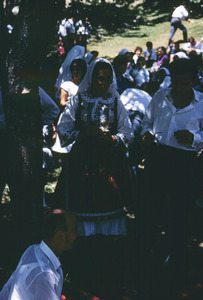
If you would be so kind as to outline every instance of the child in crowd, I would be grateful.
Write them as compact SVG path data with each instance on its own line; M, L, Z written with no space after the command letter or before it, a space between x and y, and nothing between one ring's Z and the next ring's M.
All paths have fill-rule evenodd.
M137 61L136 69L133 70L132 75L133 77L135 82L135 86L137 87L145 90L150 79L150 75L147 69L146 68L146 62L144 58L145 57L139 57Z
M134 63L137 64L137 60L140 55L141 55L143 50L142 49L142 48L138 46L139 47L136 47L134 52L135 52L134 56L133 57Z

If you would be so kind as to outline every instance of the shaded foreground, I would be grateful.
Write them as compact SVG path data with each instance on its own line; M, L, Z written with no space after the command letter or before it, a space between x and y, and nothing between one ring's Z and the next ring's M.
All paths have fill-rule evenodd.
M158 225L148 233L140 226L138 216L128 215L128 235L125 237L106 237L102 236L92 237L80 237L76 240L74 251L66 254L61 257L65 278L63 294L69 299L77 300L84 299L92 299L93 295L105 300L109 299L150 300L184 299L198 300L203 298L203 246L201 232L202 208L199 207L194 211L196 223L191 239L185 246L181 264L177 259L170 255L169 245L170 239L167 232L162 225ZM21 233L16 234L13 227L13 221L10 207L10 203L1 204L0 227L1 246L0 249L0 290L15 268L20 256L16 248Z

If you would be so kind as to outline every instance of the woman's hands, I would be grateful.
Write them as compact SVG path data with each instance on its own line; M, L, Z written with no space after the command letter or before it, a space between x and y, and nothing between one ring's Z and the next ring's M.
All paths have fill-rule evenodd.
M80 131L79 136L79 140L83 140L84 138L91 137L96 137L103 141L107 142L111 142L112 143L115 139L116 141L116 137L109 132L110 131L105 131L101 130L98 126L94 125L89 125Z

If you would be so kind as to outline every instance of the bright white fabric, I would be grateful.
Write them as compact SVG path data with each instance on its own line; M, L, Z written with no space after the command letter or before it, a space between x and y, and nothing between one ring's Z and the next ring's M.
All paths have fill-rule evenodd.
M160 88L167 88L171 85L171 81L170 72L167 68L163 67L161 67L160 70L164 70L166 75L163 81L160 85Z
M55 84L56 92L56 98L60 98L60 88L62 83L66 81L70 81L72 79L72 75L70 70L70 66L73 60L75 59L82 58L83 60L85 53L85 47L78 45L75 46L71 48L71 49L68 53L62 65L59 70L59 74Z
M150 60L155 60L156 62L157 59L156 52L154 48L150 49L152 50L152 52L151 54L147 48L146 48L143 53L145 60L148 60L149 55L150 56Z
M193 47L193 44L192 46L190 42L183 45L181 48L182 49L186 51L192 49L196 49L194 50L198 53L196 54L202 54L203 52L203 46L200 42L196 41L196 43Z
M134 63L137 64L138 56L135 54L133 57Z
M69 95L67 99L68 99L69 102L70 100L73 96L77 94L78 88L78 86L72 82L71 81L67 81L63 83L62 82L61 88L65 90ZM54 145L52 146L52 150L59 153L66 153L70 151L71 147L61 147L61 145L60 140L58 135L57 133L56 138ZM60 115L60 117L58 121L58 125L60 123L62 115Z
M106 213L100 214L84 214L85 217L90 216L96 216L100 217L102 216L106 217L110 215L114 215L114 217L110 216L110 218L109 219L93 221L81 221L78 217L77 223L77 227L78 231L80 234L80 236L89 236L97 234L110 235L126 235L127 233L127 221L125 216L118 216L116 215L122 211L122 209L117 212ZM79 216L81 217L82 214L75 213L76 217Z
M124 107L121 101L120 102L120 97L117 91L117 87L115 73L112 66L108 60L102 58L98 58L92 62L89 66L88 70L84 78L79 86L78 92L84 92L89 88L92 81L92 74L96 63L101 61L110 64L113 72L113 80L108 90L111 96L108 97L108 99L103 99L102 97L92 98L91 99L84 95L85 99L86 107L90 103L94 103L94 107L92 109L92 113L91 118L94 122L94 113L98 107L101 112L101 105L111 106L114 106L115 97L118 99L118 105L117 109L118 117L118 132L117 137L122 139L123 141L127 139L130 141L133 137L133 133L132 126L129 119L127 112ZM65 144L61 142L57 133L56 141L52 149L53 151L61 153L69 153L77 136L78 132L74 131L75 119L75 115L78 105L79 100L77 95L76 95L70 99L68 103L60 117L57 128L57 132L62 136L67 137L64 139L68 142ZM71 138L70 137L72 130L73 134Z
M127 88L120 96L120 98L124 106L127 111L138 111L144 114L145 114L147 108L152 98L148 93L142 90L133 88Z
M176 109L173 105L173 101L170 95L171 88L166 89L160 89L153 97L148 107L142 122L142 130L141 135L148 131L155 135L156 142L177 148L192 151L198 151L203 148L203 93L193 90L194 94L194 98L190 105L184 108L180 109ZM173 133L178 130L185 130L183 129L190 131L194 136L194 140L192 145L180 144L177 141Z
M166 75L163 81L160 85L160 88L164 88L164 89L169 87L171 84L171 77L168 75Z
M150 76L149 71L145 68L141 68L143 69L137 70L137 73L135 77L134 78L136 86L141 86L143 83L148 82L149 82L150 78Z
M177 56L182 59L182 58L186 59L190 59L187 55L187 54L182 51L178 51L180 52L175 53L174 56Z
M61 84L61 89L62 89L68 93L68 99L67 97L68 101L72 96L76 95L78 90L78 86L74 83L71 81L66 81Z
M66 29L68 29L69 33L74 34L75 32L74 22L71 18L67 20L65 24Z
M96 63L100 62L104 62L110 64L110 65L112 69L113 74L113 78L112 82L109 87L108 92L117 97L119 97L117 90L116 76L112 65L107 59L101 58L99 58L91 62L86 73L86 74L83 79L79 86L79 88L78 92L83 92L89 88L91 84L92 80L92 76L94 68L96 64Z
M75 25L75 26L77 30L77 35L89 35L90 31L89 33L89 29L91 28L91 26L89 22L85 24L83 24L82 20L79 20Z
M83 101L83 110L81 118L83 122L88 123L90 118L92 122L97 122L100 120L100 127L104 130L108 130L109 122L113 122L114 116L112 112L114 108L115 96L108 97L106 100L102 97L90 98L86 92L80 94ZM73 145L78 136L79 132L74 129L75 125L75 116L77 109L79 101L78 94L72 98L70 100L67 104L57 127L57 131L60 137L61 141L61 146L67 149L65 151L69 153L71 144ZM126 110L121 101L119 97L118 99L117 109L118 121L117 131L116 137L122 140L125 144L132 140L133 136L133 132L131 123ZM106 116L108 120L108 123L106 123Z
M43 125L48 124L46 125L53 123L54 121L58 116L60 112L60 111L57 105L51 97L40 87L39 88L39 93L41 105L42 110L41 115L43 123Z
M23 300L27 299L32 300L39 300L43 299L50 300L57 300L61 299L61 295L63 283L63 273L60 262L56 256L48 246L42 241L40 244L36 244L31 246L24 252L16 269L7 282L0 293L0 300Z
M173 11L172 18L178 18L183 19L187 18L189 14L188 13L188 12L184 6L182 5L179 6Z
M67 19L63 19L60 24L59 27L58 34L63 37L67 36L67 30L65 26L66 20Z

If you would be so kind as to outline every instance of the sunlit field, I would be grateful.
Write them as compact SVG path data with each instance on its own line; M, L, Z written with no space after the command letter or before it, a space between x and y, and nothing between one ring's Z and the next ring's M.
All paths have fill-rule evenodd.
M149 25L141 25L133 30L125 29L125 30L115 34L109 35L107 33L104 29L100 28L98 31L101 37L100 40L91 39L88 45L87 51L97 50L100 57L105 57L111 59L115 57L122 48L126 48L133 52L136 46L146 47L146 41L152 41L155 48L162 46L167 47L168 37L170 30L170 22L165 22L154 25L150 25L150 18L151 17L146 17L149 21ZM201 41L202 35L203 35L202 31L203 25L203 19L192 19L192 23L182 21L187 28L188 32L188 37L193 36L197 41ZM174 41L182 39L182 31L178 29L175 34ZM153 19L152 15L151 19Z

